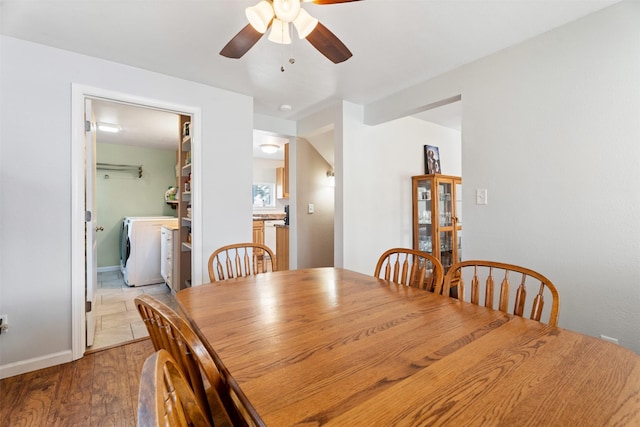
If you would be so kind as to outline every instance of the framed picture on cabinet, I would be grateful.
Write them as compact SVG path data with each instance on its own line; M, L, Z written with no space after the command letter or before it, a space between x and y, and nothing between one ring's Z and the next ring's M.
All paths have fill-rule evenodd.
M437 146L424 145L425 172L427 174L440 174L441 172L439 150Z

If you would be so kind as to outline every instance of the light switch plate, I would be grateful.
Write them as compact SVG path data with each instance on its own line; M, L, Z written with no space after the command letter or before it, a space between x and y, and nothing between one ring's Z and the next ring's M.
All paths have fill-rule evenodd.
M477 189L476 192L476 204L479 205L487 205L488 202L487 197L487 189Z
M314 204L308 204L308 214L313 214L314 212Z

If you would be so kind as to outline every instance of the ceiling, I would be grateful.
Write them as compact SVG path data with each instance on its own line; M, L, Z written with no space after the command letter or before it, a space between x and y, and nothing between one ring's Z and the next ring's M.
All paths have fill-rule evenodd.
M112 102L93 100L92 106L97 124L110 124L120 127L120 132L116 133L103 132L98 127L96 139L98 143L131 145L164 149L177 150L180 137L179 132L179 118L178 114L153 109Z
M95 121L98 125L102 124L113 125L120 128L119 133L102 132L99 127L96 133L97 143L130 145L150 148L176 150L178 146L179 137L179 116L174 113L121 103L94 99L92 103ZM277 160L284 160L284 152L282 148L290 139L269 132L254 130L253 147L253 157ZM259 146L263 144L277 145L280 149L275 153L264 153Z
M342 100L364 105L552 29L613 4L620 0L363 0L331 5L304 3L303 7L340 38L353 53L353 57L340 64L333 64L307 42L296 37L291 45L280 45L263 38L239 60L221 57L218 52L247 22L243 10L258 0L174 0L152 1L126 0L0 0L0 32L6 35L100 58L253 96L255 113L292 120L296 120ZM460 102L451 106L419 114L420 118L460 129ZM292 105L291 111L283 111L278 107L283 104ZM295 58L295 64L289 64L289 58Z

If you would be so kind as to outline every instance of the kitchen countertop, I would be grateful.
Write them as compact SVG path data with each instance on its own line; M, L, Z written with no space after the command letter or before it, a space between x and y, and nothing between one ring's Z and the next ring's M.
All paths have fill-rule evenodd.
M253 215L253 219L254 221L275 220L284 220L286 215L284 214L286 213L254 213Z

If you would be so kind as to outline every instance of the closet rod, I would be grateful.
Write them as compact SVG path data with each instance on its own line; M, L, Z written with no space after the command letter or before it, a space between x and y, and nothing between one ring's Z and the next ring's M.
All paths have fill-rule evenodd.
M125 165L105 163L96 163L97 169L103 170L122 171L133 171L138 172L138 178L142 178L143 169L143 165Z

